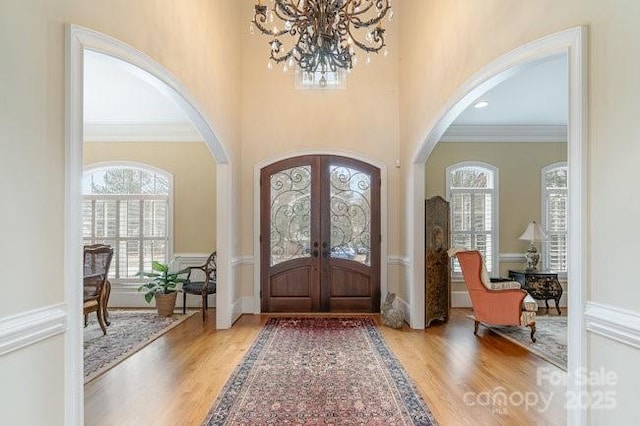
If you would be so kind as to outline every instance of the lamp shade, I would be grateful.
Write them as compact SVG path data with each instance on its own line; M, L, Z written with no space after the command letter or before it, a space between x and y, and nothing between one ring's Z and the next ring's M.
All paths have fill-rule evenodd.
M527 240L532 242L535 241L544 241L547 237L545 233L540 226L534 221L529 223L527 227L523 233L519 238L521 240Z

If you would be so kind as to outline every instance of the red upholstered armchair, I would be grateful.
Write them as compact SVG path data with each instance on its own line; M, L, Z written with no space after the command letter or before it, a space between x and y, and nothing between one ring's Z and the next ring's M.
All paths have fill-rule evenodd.
M474 334L477 334L479 323L490 325L513 326L527 326L531 328L531 338L534 343L535 341L537 303L526 291L521 289L519 283L510 281L492 283L488 277L481 254L478 250L468 251L456 249L450 249L449 255L457 258L460 264L465 282L472 302L475 318L475 325Z

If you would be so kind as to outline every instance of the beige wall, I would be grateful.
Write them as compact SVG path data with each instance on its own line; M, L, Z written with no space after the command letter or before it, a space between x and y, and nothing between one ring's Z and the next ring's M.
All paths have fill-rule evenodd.
M522 142L506 143L452 143L437 143L426 164L426 176L425 185L427 198L438 195L446 199L446 168L454 164L465 161L478 161L490 164L498 168L499 232L499 253L526 253L529 242L517 240L530 221L541 223L541 169L550 164L567 160L567 143L526 143ZM508 276L508 269L521 267L523 265L501 262L499 276ZM464 285L455 285L452 290L465 290Z
M399 36L388 37L389 57L373 55L372 64L367 67L361 54L360 62L348 77L347 90L320 91L316 90L297 90L292 72L283 73L279 66L270 72L267 68L269 54L268 37L244 31L242 37L242 82L241 99L242 157L239 202L243 207L240 219L241 236L240 251L244 254L254 254L254 222L260 219L254 216L254 166L274 158L289 155L293 156L312 151L349 153L386 165L388 172L387 185L390 194L387 206L389 231L386 237L391 255L399 252L399 172L394 166L399 154L398 75L399 51ZM243 2L241 16L248 18L252 16L253 2ZM243 282L242 295L253 295L253 280ZM398 34L398 23L395 19L389 26L389 34ZM393 7L399 11L399 1Z
M65 302L64 267L65 150L65 24L72 23L88 27L112 36L144 52L171 71L200 105L232 159L239 157L238 80L240 63L238 33L246 30L246 25L236 26L239 1L235 0L196 0L185 2L166 0L115 0L107 2L95 0L2 0L0 4L0 47L2 66L0 72L0 155L3 165L0 169L0 190L4 194L0 209L2 232L0 251L6 282L24 282L25 271L32 270L34 249L45 254L38 261L38 267L47 273L47 279L32 282L27 293L22 286L5 286L4 296L0 301L0 319L16 314ZM4 392L0 405L3 423L20 425L33 424L64 424L65 406L61 403L64 393L64 338L53 338L0 359L0 370L23 371L26 379L21 380L12 373L3 377L3 388L23 389L25 394L45 401L34 410L32 397L25 398L21 392ZM37 398L43 390L50 390L45 398Z
M633 0L541 0L537 1L515 0L405 0L401 17L402 63L400 78L401 156L404 163L412 161L430 125L462 84L480 69L507 52L526 43L561 30L581 25L589 26L588 71L588 173L586 177L588 198L583 210L588 216L588 235L586 239L587 299L617 307L640 312L640 291L635 281L636 242L640 237L640 232L633 226L640 214L640 196L629 196L623 189L640 180L640 170L637 166L640 150L637 135L637 95L640 91L640 56L633 53L634 40L640 38L640 27L637 22L640 11L640 2ZM637 391L633 384L640 382L640 370L634 367L639 353L611 340L590 339L587 358L591 368L602 366L625 378L616 389L619 395L630 395ZM600 411L592 417L594 424L604 424L606 418L630 421L640 414L638 404L621 396L614 412ZM412 178L406 169L402 181L408 181ZM411 233L410 224L405 224L405 236Z
M64 247L65 72L64 24L70 22L98 30L136 47L167 67L197 100L232 159L234 197L232 201L233 233L241 239L231 256L253 254L253 165L274 156L307 149L351 151L387 164L389 173L389 254L407 255L401 237L411 232L405 219L405 189L412 178L409 166L429 126L460 85L483 66L512 49L553 32L578 25L589 25L589 129L588 224L588 297L593 300L640 311L640 291L634 281L635 242L640 236L634 225L640 215L640 197L622 195L621 186L640 181L640 145L637 140L637 95L640 91L640 56L634 53L635 41L640 38L640 3L636 0L406 0L394 3L396 18L389 29L390 58L375 58L373 67L361 66L350 75L348 91L318 92L295 91L290 75L266 71L267 45L264 36L249 36L246 31L252 2L233 0L193 0L187 3L167 0L110 0L5 0L0 3L0 49L3 67L0 71L0 188L2 192L0 258L4 261L5 282L21 282L34 261L27 255L36 247L48 254L38 262L41 269L50 271L46 282L34 282L29 293L8 285L0 304L0 318L64 301L63 251ZM58 397L34 411L31 401L16 392L4 395L0 407L1 413L11 413L11 424L61 424L65 408L58 403L64 384L61 376L63 341L54 338L0 360L1 371L31 371L36 365L41 374L23 381L11 374L5 386L23 386L30 396L42 389L56 389ZM591 339L589 349L590 365L613 369L626 378L616 390L621 396L614 419L633 419L639 408L628 395L634 395L640 372L636 367L637 351L620 349L620 344ZM607 413L599 413L593 421L603 420ZM400 156L401 169L392 167Z
M173 201L174 208L173 253L210 253L216 248L216 164L206 145L202 142L159 143L143 142L91 142L84 144L84 165L90 165L96 163L110 161L134 161L160 168L172 174L174 186Z

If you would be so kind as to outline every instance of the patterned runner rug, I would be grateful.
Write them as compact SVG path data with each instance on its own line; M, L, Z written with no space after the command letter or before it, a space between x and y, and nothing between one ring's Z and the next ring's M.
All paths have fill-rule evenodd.
M99 326L96 314L90 314L88 324L84 329L84 383L87 383L124 360L198 311L189 312L185 315L175 314L170 318L158 316L156 310L109 310L109 318L112 324L107 327L107 333L105 337Z
M372 318L364 317L319 317L271 318L261 331L250 349L225 385L205 421L204 425L305 424L321 425L328 424L435 425L435 420L405 372L386 345Z

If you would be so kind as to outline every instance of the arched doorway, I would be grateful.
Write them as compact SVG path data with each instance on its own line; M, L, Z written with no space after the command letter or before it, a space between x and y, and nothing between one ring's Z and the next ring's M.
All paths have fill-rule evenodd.
M186 89L168 70L145 54L130 46L111 37L86 28L70 25L67 29L68 52L67 65L67 104L65 216L65 253L64 257L65 295L68 325L65 337L65 394L66 416L70 424L83 424L83 416L82 343L81 308L82 304L81 293L82 283L81 184L83 169L83 115L84 55L87 50L109 55L122 61L131 68L131 72L138 74L167 95L182 109L204 140L216 162L217 188L216 196L219 209L217 213L218 245L222 247L233 247L231 205L227 202L231 197L231 172L228 155L202 110ZM232 322L231 300L234 276L231 272L231 253L221 250L218 259L218 279L228 285L218 287L216 322L217 328L229 328Z
M266 312L377 312L380 305L381 224L380 215L380 170L372 165L347 157L327 155L308 155L282 160L262 168L260 180L261 196L260 205L261 311Z
M569 116L567 128L568 162L568 184L571 189L568 199L569 222L568 243L568 280L572 283L568 299L568 371L570 372L567 391L578 397L586 392L585 384L580 381L580 373L586 366L586 331L583 319L586 294L586 278L587 206L586 202L587 174L587 31L586 27L576 27L535 40L507 53L488 64L462 85L429 125L423 141L418 147L411 165L407 203L411 215L407 227L407 239L411 260L409 284L411 295L411 327L424 328L424 242L421 237L424 233L425 162L445 131L462 111L466 109L474 100L521 70L555 55L566 54L569 59ZM568 410L568 423L578 424L584 421L585 410Z

